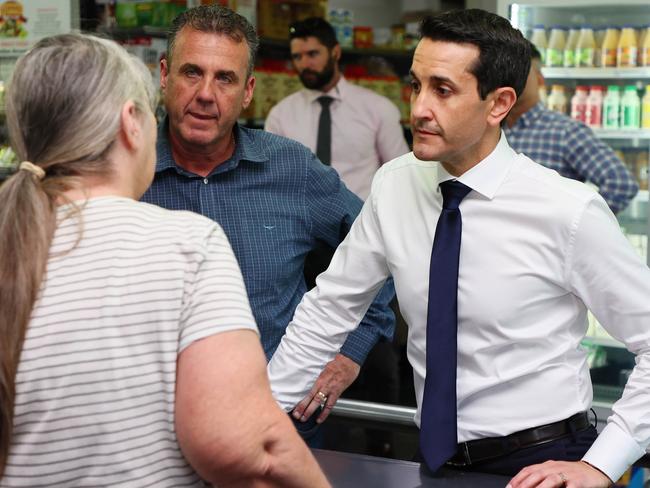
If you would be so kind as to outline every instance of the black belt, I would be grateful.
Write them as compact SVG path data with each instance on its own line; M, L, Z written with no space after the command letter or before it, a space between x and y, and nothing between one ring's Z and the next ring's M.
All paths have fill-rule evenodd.
M582 431L590 426L587 412L581 412L564 420L549 424L516 432L507 436L501 437L480 439L466 442L459 444L456 454L446 463L453 466L468 466L483 461L507 455L524 448L531 447L556 440L578 431Z

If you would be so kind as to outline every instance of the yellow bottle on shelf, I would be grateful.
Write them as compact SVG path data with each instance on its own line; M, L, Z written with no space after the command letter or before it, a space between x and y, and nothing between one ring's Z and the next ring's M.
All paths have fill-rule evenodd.
M551 32L546 51L545 66L552 67L563 67L563 58L566 41L565 36L565 30L559 26L552 26Z
M637 67L637 53L638 47L635 29L629 25L623 27L619 40L617 51L617 67Z
M551 92L547 99L547 109L555 111L561 113L566 114L567 110L567 99L565 93L565 88L563 85L555 84L551 86Z
M546 63L545 62L546 50L548 46L547 41L546 35L545 28L543 24L536 24L533 28L532 36L530 40L540 52L542 64Z
M643 43L641 44L639 52L640 54L640 61L639 66L650 67L650 25L646 30L646 34L645 34Z
M570 28L567 40L565 44L564 53L564 57L563 61L564 67L575 67L575 50L577 46L577 42L580 34L580 30L576 28Z
M645 87L645 93L642 99L642 121L641 128L650 130L650 84Z
M617 63L617 52L619 37L619 30L612 26L607 28L601 47L601 67L616 67Z
M647 35L648 30L648 26L644 26L637 31L638 46L637 53L637 66L644 66L643 61L643 48Z

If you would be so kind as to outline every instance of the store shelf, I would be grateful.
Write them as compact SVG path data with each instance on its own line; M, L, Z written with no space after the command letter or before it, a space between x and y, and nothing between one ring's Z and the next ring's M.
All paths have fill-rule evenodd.
M624 68L555 68L543 67L542 73L546 79L636 79L634 80L650 78L650 67Z
M637 140L650 140L650 130L646 129L628 130L597 129L593 129L594 133L601 139L624 140L628 140L632 139Z

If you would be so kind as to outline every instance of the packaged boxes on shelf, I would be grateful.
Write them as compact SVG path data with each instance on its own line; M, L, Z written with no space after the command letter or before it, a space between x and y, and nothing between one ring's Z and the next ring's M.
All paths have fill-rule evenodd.
M337 39L341 47L348 48L353 47L354 41L354 31L353 12L348 9L337 8L328 10L328 20L332 26L336 34Z
M310 17L325 17L327 4L327 0L258 0L257 23L258 21L258 32L260 36L274 39L288 39L289 27L295 21Z
M115 19L118 26L124 28L143 27L147 26L156 27L168 27L175 17L184 10L195 6L216 4L231 8L244 16L255 26L257 14L257 0L117 0L115 6Z
M119 27L128 28L147 26L164 27L170 25L172 20L181 12L186 9L186 0L160 0L156 1L148 0L117 0L115 7L115 14L116 22Z
M242 118L260 120L266 118L271 108L284 98L301 89L302 84L297 74L289 70L275 67L259 67L254 73L256 80L256 86L252 105L245 114L242 114Z
M353 30L354 42L354 47L360 49L369 48L373 47L374 43L373 38L373 31L371 27L365 26L355 26Z
M349 77L346 73L346 77L353 83L371 90L389 99L399 109L402 122L408 122L410 113L410 86L403 84L399 78L395 76L374 76L362 75L354 77Z

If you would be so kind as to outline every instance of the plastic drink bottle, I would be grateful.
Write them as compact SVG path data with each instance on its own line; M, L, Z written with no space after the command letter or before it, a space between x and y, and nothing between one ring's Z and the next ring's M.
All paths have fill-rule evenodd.
M620 125L621 129L638 129L640 126L640 120L641 104L637 92L636 86L632 85L625 86L623 97L621 99L621 118Z
M577 44L575 50L575 57L574 62L576 67L594 67L594 57L596 44L595 41L593 31L590 25L586 25L581 28Z
M643 66L643 48L647 34L648 26L644 26L637 31L638 46L637 53L637 66Z
M650 85L646 85L645 89L645 93L642 100L642 129L650 129Z
M613 85L608 86L607 93L603 101L603 114L602 125L604 129L619 129L620 97L620 91L619 86Z
M530 39L540 53L543 66L545 62L545 57L547 46L547 40L544 25L538 24L533 27L532 35Z
M638 49L635 29L631 26L627 25L622 28L617 49L617 67L635 67L637 62L637 49Z
M617 67L617 52L619 37L619 31L614 27L608 27L606 30L605 36L602 43L601 50L601 67Z
M587 110L588 88L587 86L577 86L574 94L571 100L571 110L570 115L573 119L581 122L587 124Z
M603 93L603 87L598 85L593 85L590 89L586 104L586 124L592 128L600 128L602 125L602 115Z
M550 67L562 67L566 40L565 33L565 29L555 25L551 30L550 38L548 42L548 46L546 50L545 66Z
M641 48L639 51L640 57L640 61L639 66L650 66L650 25L645 31L645 35L643 38L643 44L641 44Z
M547 99L547 107L551 110L563 113L567 113L567 100L565 94L565 90L563 85L554 84L551 89L551 93Z
M594 53L594 66L601 67L602 57L602 47L604 39L606 32L606 27L599 26L594 29L594 36L596 45Z
M564 56L564 67L575 67L575 50L580 32L579 29L571 28L569 31L568 37L565 45Z

